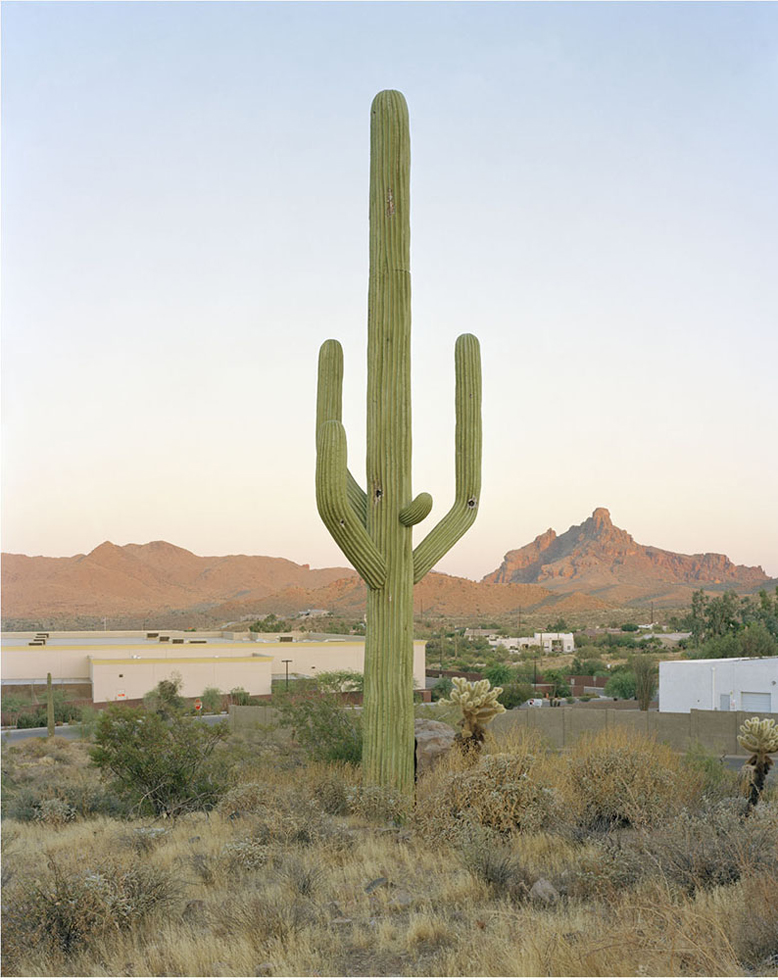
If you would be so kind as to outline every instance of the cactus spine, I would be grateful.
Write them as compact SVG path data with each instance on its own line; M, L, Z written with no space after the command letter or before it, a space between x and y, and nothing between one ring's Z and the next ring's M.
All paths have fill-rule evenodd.
M54 707L52 681L52 676L49 672L47 675L47 733L48 737L53 737L55 733L55 724Z
M366 782L412 794L414 774L413 677L413 588L475 521L480 495L481 428L481 382L479 342L470 333L458 337L455 348L456 393L455 502L449 511L414 550L411 529L429 514L433 500L427 492L411 497L410 268L410 146L407 105L401 92L383 91L374 98L371 113L370 218L370 263L368 301L367 461L366 493L347 469L346 435L342 422L343 353L339 342L328 339L320 350L317 407L317 505L325 526L368 586L367 613L363 766Z

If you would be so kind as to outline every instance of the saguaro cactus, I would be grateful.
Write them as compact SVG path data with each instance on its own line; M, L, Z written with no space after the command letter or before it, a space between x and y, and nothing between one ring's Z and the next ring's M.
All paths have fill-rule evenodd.
M369 273L366 492L347 469L346 435L342 422L343 355L340 343L328 339L320 350L317 410L317 460L316 483L318 511L336 542L368 586L365 672L363 772L367 782L411 795L413 787L414 732L413 717L413 587L468 529L476 517L480 493L481 432L481 382L479 342L470 333L458 337L455 347L456 395L455 469L456 485L454 506L414 549L411 529L431 512L433 498L427 493L411 496L410 227L409 201L410 147L407 105L401 93L388 90L375 96L371 112L370 219L370 269Z
M55 733L55 721L53 695L52 680L52 676L50 672L47 675L47 737L53 737Z

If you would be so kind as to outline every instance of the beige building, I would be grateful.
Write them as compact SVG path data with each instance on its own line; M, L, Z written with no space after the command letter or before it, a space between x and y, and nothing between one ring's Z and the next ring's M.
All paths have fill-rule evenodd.
M238 686L254 696L271 694L272 677L297 676L314 677L325 672L340 670L364 671L364 640L258 640L248 635L214 631L197 633L170 631L148 633L139 631L65 633L52 631L40 639L33 633L2 633L2 684L6 693L9 688L45 684L47 672L57 685L90 685L94 703L140 699L161 681L175 674L181 676L183 697L193 698L201 695L206 687L215 687L225 694ZM425 641L414 641L414 687L423 688L425 678Z

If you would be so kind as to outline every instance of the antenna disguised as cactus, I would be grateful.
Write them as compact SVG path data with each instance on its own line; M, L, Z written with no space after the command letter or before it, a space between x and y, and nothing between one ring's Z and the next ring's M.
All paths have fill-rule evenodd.
M456 497L451 509L414 550L411 529L431 512L432 498L425 492L413 497L411 487L410 270L410 147L407 105L401 92L383 91L374 98L371 113L370 216L370 255L368 320L367 443L367 488L364 492L347 468L346 436L342 421L343 354L339 342L328 339L320 350L317 407L317 506L327 529L368 586L365 672L363 769L366 782L411 795L414 781L413 658L413 588L475 521L480 495L481 423L480 351L477 339L468 333L457 338L455 349L456 391Z
M52 676L50 672L47 675L47 737L53 737L55 733L55 721L53 695L52 680Z
M740 745L752 754L746 765L753 767L748 790L749 808L755 806L761 797L766 777L773 763L770 754L778 752L778 730L774 720L754 717L745 721L740 727L738 738Z
M497 715L504 712L506 708L496 700L504 689L500 687L492 688L488 679L471 682L462 677L455 677L450 699L441 700L441 704L458 704L462 713L462 732L458 739L464 751L479 751L485 736L484 727Z

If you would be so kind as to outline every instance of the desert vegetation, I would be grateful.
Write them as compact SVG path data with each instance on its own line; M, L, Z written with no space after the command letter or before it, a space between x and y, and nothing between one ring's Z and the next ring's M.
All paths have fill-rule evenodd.
M303 738L292 737L288 725L239 736L222 732L206 745L200 725L177 713L173 696L147 709L118 708L98 718L92 740L30 739L3 751L3 973L8 976L245 976L264 975L577 976L778 976L778 798L768 782L750 807L748 784L697 748L684 755L623 729L580 740L562 754L549 751L534 732L485 733L480 752L451 751L435 768L418 776L415 804L363 784L359 764L346 761L360 730L336 727L330 743L345 740L344 754L330 762L315 758L319 726L331 729L332 713L356 714L331 699L322 714L312 714ZM121 770L120 761L145 759L170 796L163 802L142 790L150 772ZM753 725L743 734L760 760L773 749L773 733ZM455 723L462 704L416 707ZM191 765L191 785L174 780Z

